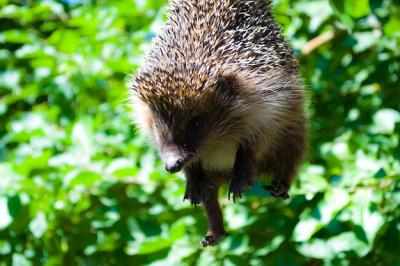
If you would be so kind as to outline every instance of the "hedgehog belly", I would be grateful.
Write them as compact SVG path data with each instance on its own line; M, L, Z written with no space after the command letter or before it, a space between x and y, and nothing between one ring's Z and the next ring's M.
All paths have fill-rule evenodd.
M207 152L201 156L201 162L202 166L205 171L218 172L231 172L233 168L235 161L236 157L237 145L234 143L225 142L227 143L221 143L217 145Z

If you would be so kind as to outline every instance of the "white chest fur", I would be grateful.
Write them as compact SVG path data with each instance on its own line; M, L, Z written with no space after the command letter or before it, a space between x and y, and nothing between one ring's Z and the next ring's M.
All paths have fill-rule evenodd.
M226 142L215 146L203 155L201 160L202 166L205 170L218 171L232 171L235 161L237 148L235 144Z

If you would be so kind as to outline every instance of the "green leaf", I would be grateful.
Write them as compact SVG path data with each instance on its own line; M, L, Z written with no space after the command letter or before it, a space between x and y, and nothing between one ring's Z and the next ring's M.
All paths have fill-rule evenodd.
M384 26L384 32L389 36L396 37L394 36L400 37L400 19L398 15L397 16L393 15L394 16L391 16L389 20Z
M102 176L99 174L94 172L88 171L84 171L80 172L73 177L72 178L68 185L71 187L79 185L83 185L87 187L90 187L94 185L95 183L96 182L102 179Z
M379 179L387 177L387 175L386 171L382 168L374 175L374 178Z
M265 256L269 254L279 248L284 241L285 239L285 237L280 235L273 238L270 244L258 250L252 255L256 257L259 256Z
M48 40L48 43L57 47L59 51L67 53L71 53L75 52L79 49L80 45L82 39L81 38L76 31L71 30L59 29L52 34Z
M143 242L135 242L129 245L126 252L131 255L145 255L157 252L171 247L171 242L160 236L158 237L153 237Z
M19 44L32 43L37 42L37 38L31 31L27 30L23 30L19 29L20 30L12 30L4 31L0 33L0 43L14 43Z
M14 218L18 215L22 208L22 206L21 201L19 196L15 195L15 196L9 198L7 203L10 215Z
M366 16L370 13L369 0L346 0L345 3L345 8L346 12L354 18L360 18Z
M354 22L350 15L350 14L347 13L347 6L348 8L347 2L352 0L329 0L329 2L336 15L340 20L346 27L349 31L352 31L354 27Z
M170 238L171 242L175 241L182 238L185 234L187 230L186 225L181 221L183 220L178 220L180 221L175 222L172 226L170 230Z
M243 255L247 253L250 249L249 244L249 237L246 235L241 234L239 235L234 235L226 238L219 244L221 249L222 250L226 252L227 254L231 254L237 256Z

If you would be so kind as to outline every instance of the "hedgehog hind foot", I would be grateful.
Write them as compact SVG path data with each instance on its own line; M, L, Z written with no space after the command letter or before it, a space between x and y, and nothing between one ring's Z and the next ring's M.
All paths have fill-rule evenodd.
M280 198L285 200L289 198L288 189L280 180L276 179L274 179L270 185L266 185L262 187L268 192L270 192L271 195L276 198Z
M221 240L222 240L230 234L227 233L225 233L221 235L208 234L199 242L200 246L204 248L210 246L215 246L219 244Z

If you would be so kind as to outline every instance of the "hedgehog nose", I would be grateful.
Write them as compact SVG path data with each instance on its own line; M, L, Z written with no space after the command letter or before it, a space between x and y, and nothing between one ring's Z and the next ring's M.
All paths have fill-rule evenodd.
M180 158L171 158L173 159L165 163L165 167L168 172L173 173L179 172L182 168L184 164L184 160Z

